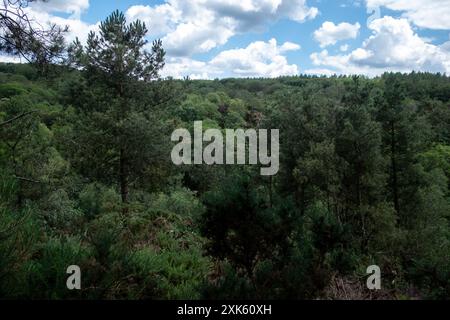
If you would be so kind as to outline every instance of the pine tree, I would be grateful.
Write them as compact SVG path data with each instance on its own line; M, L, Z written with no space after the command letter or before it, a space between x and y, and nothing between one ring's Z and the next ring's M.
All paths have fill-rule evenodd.
M147 112L148 108L144 83L148 83L159 78L159 71L163 68L165 53L160 40L154 41L150 52L146 50L147 44L146 35L148 31L144 23L138 20L128 25L125 16L122 12L114 11L100 26L99 34L92 32L88 35L87 44L84 48L78 39L69 49L69 56L72 63L83 70L89 87L94 86L100 89L92 95L100 93L104 98L88 102L86 113L98 118L98 123L90 123L95 127L102 126L102 121L104 127L96 131L98 137L112 149L104 151L113 154L108 158L114 160L114 167L118 168L118 181L125 212L129 199L130 176L135 160L134 156L139 156L140 146L150 142L141 140L149 137L148 131L152 126ZM92 139L86 139L87 144ZM95 147L91 150L95 152Z

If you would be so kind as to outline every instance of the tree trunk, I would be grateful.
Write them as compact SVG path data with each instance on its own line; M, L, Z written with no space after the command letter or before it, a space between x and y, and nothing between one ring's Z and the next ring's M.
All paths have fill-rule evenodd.
M269 204L271 209L273 206L273 178L274 177L270 176L269 181L269 201L270 203Z
M392 186L394 202L394 206L397 213L401 212L400 211L399 199L398 192L398 174L397 169L396 154L396 150L395 146L396 142L395 131L395 125L393 121L391 124L391 154L392 176Z
M128 213L129 191L128 170L128 166L126 154L126 151L122 148L120 151L120 172L119 179L122 203L123 207L123 212L124 214Z
M120 149L120 167L119 180L121 194L122 204L123 208L122 211L124 215L128 214L129 208L128 209L129 195L129 182L128 180L129 176L129 172L127 154L124 143L122 139ZM121 121L125 120L126 110L126 102L124 98L124 86L121 81L117 89L119 94L119 98L121 102Z

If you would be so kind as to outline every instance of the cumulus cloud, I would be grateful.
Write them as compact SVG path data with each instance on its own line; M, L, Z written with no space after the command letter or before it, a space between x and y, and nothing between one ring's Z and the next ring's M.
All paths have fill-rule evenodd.
M395 19L389 16L375 20L369 25L372 31L372 35L364 41L361 47L345 55L330 55L328 51L324 50L318 53L314 53L310 56L313 64L322 67L333 68L340 73L360 73L373 76L388 71L408 72L413 70L418 71L441 72L450 72L450 53L445 46L437 46L427 42L416 34L409 23L406 19Z
M249 31L262 30L271 22L284 18L298 22L302 22L317 17L318 9L307 5L306 0L193 0L189 1L179 0L168 0L163 4L152 6L132 6L127 11L127 17L132 20L139 19L147 23L153 35L166 34L162 39L169 56L188 57L194 54L207 52L226 43L232 36Z
M237 49L224 51L211 60L210 64L223 70L229 70L238 76L249 77L275 77L283 75L298 74L298 69L296 65L289 65L286 58L282 54L288 51L299 50L300 46L289 42L279 46L274 38L268 42L259 41L252 43L247 47L243 49Z
M219 19L219 23L216 24L214 18L206 16L204 19L200 19L194 22L181 23L171 32L162 38L165 48L171 56L190 56L196 53L202 53L207 52L216 47L224 44L235 34L232 22L226 20L228 19Z
M432 29L441 29L446 30L450 29L450 0L366 0L367 9L371 9L385 7L391 10L403 12L402 16L414 24L420 27Z
M299 70L296 64L289 64L286 58L283 54L289 51L300 50L300 45L289 42L279 45L274 38L267 42L257 41L250 44L245 48L222 51L208 62L204 62L182 57L178 58L174 57L168 59L163 75L177 78L181 78L187 76L191 78L199 78L248 77L274 77L298 74Z
M349 39L355 39L358 35L361 25L358 23L352 24L345 22L336 25L332 22L326 20L319 29L314 32L314 36L315 40L319 42L321 47L323 48L327 46L336 44L339 41Z
M126 13L128 19L133 20L140 20L145 22L147 27L149 30L149 35L153 35L156 36L168 33L181 21L181 17L182 13L178 8L170 4L167 3L153 7L142 5L136 5L129 8Z
M375 32L370 38L363 43L363 48L358 51L353 53L352 58L354 63L378 67L390 66L400 69L416 68L419 70L438 71L447 70L448 63L446 54L442 51L440 47L428 43L414 32L406 19L395 19L391 17L384 17L384 18L376 20L371 24L371 29Z
M60 12L72 14L75 17L79 17L81 13L89 8L89 0L51 0L46 2L42 1L31 2L30 7L33 11L38 12L45 12L49 13L56 12Z

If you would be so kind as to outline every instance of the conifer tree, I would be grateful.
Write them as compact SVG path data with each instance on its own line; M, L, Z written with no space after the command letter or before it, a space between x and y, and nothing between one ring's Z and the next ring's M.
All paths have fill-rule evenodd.
M145 156L145 152L139 148L148 142L138 139L146 139L149 135L148 130L152 127L148 116L148 105L145 100L145 83L158 79L159 71L163 68L165 53L160 40L154 41L150 51L146 50L148 42L145 37L148 31L144 23L138 20L128 24L123 12L115 11L101 24L99 34L92 32L88 35L87 43L84 47L78 39L69 49L70 61L83 70L89 86L96 86L102 92L103 99L89 102L87 114L95 117L99 121L91 122L92 127L104 126L99 130L91 130L97 133L102 142L91 149L94 153L98 145L107 144L110 151L106 147L104 153L110 153L106 166L113 169L113 174L118 172L118 180L122 201L126 212L126 205L129 201L129 195L130 175L139 156ZM92 141L92 136L85 141ZM103 162L98 158L96 163ZM112 166L107 165L112 161Z

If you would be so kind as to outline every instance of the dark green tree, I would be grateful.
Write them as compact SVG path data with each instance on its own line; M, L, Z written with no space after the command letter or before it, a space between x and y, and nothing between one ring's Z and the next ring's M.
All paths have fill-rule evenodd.
M124 13L117 11L109 16L100 26L99 34L91 32L84 48L78 39L69 49L70 61L83 70L87 86L84 88L94 88L89 93L93 99L87 99L85 107L82 111L89 121L80 125L89 133L83 142L86 151L97 153L96 159L91 159L97 168L103 167L107 173L117 177L120 191L125 210L129 200L130 179L133 175L137 179L145 170L144 165L150 164L152 155L147 147L151 143L153 134L157 134L150 110L152 103L148 97L148 84L159 78L159 71L163 68L165 53L160 40L154 41L150 51L146 50L148 42L145 38L148 31L144 23L139 20L127 25Z

